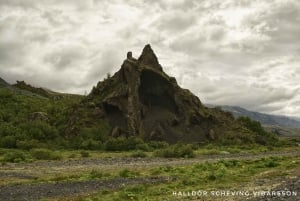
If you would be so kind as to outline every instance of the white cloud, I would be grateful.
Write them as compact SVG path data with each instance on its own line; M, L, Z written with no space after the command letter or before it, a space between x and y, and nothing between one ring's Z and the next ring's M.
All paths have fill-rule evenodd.
M233 0L206 0L202 1L190 0L181 0L177 1L169 0L144 1L136 0L88 0L84 1L62 0L0 0L0 76L9 81L22 80L55 90L76 93L82 93L89 90L108 73L114 73L120 66L128 50L133 51L134 56L138 57L144 45L150 42L167 74L177 78L179 84L197 94L204 103L237 105L262 112L299 116L300 112L300 98L297 94L300 89L298 81L300 77L300 55L299 42L300 28L300 3L296 0L267 0L263 1Z

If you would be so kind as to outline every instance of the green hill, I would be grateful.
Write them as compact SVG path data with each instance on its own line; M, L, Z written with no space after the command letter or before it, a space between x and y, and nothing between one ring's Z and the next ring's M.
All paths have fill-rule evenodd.
M80 101L81 96L73 95L65 95L58 99L47 98L29 91L18 89L14 87L5 88L0 88L0 147L11 148L27 148L40 147L63 146L64 139L59 133L63 133L65 124L72 106Z

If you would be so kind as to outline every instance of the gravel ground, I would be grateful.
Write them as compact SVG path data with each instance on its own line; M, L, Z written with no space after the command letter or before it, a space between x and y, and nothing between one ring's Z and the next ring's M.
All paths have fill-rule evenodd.
M109 180L96 180L76 182L64 182L54 183L32 184L25 184L10 186L0 187L0 201L32 201L37 200L43 198L59 197L76 195L77 194L90 193L94 191L109 190L115 189L129 185L138 184L152 184L164 182L168 180L167 178L155 177L149 178L121 178Z
M300 176L297 177L297 178L287 181L275 188L270 190L270 192L274 191L275 192L281 192L283 191L287 194L285 195L281 194L282 195L272 196L263 196L252 199L250 200L253 201L300 201ZM296 194L297 195L293 195L292 192L295 192ZM291 192L291 195L287 195L289 193L287 192Z

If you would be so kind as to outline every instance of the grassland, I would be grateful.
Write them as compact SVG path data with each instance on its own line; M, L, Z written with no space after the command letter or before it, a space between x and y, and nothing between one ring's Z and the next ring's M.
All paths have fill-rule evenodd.
M9 189L15 193L15 197L36 195L35 199L46 200L73 200L77 201L102 200L112 201L121 200L201 200L224 200L220 197L204 196L182 196L177 194L201 190L208 192L218 190L247 191L272 189L284 182L300 176L300 148L296 146L290 147L270 148L262 146L254 147L217 147L213 145L193 149L194 158L157 158L154 151L147 152L139 151L117 152L81 151L70 151L66 150L54 151L60 157L44 160L38 159L31 156L31 151L24 151L27 159L18 163L2 162L0 169L0 190L1 188L0 198L5 198L5 191L10 192ZM0 161L5 155L10 149L0 149ZM231 200L240 200L241 196L229 198ZM42 194L45 186L50 193ZM143 153L141 158L137 152ZM73 193L69 193L71 188ZM172 195L176 192L177 196Z

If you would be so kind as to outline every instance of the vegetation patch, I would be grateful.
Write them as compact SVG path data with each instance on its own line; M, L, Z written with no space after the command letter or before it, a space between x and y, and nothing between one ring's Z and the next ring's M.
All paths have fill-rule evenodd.
M17 150L13 150L5 154L4 155L2 161L5 162L10 162L17 163L26 161L30 160L30 156L27 154L26 154L22 151Z
M140 151L136 151L134 152L129 156L136 158L143 158L147 157L147 154L145 152L138 150Z
M166 158L191 158L195 157L195 154L193 149L191 145L177 144L176 145L170 146L170 147L158 150L157 149L154 153L154 156Z
M85 158L90 157L90 153L87 151L81 151L80 153L81 157Z
M33 157L38 160L58 160L62 159L62 155L57 152L51 151L53 150L45 149L34 149L30 151L30 152L32 156Z
M152 185L138 185L128 186L112 192L105 190L98 193L86 196L79 196L73 200L78 201L101 200L111 201L118 200L130 201L133 200L153 200L157 201L170 200L184 200L183 197L178 197L173 195L173 192L181 191L182 192L189 192L196 189L207 191L219 189L235 190L239 189L242 190L246 183L252 181L258 177L261 179L272 179L275 177L281 177L284 171L288 176L288 172L295 168L299 168L299 158L281 157L269 157L255 160L221 160L217 162L211 163L206 162L183 166L163 166L137 170L124 169L119 172L119 176L125 178L130 177L134 177L142 175L147 175L161 177L167 176L170 178L170 182L163 183ZM192 199L203 199L203 197L197 197L197 196ZM270 172L270 168L272 168L272 174L267 174ZM187 197L187 201L191 199L191 197Z

